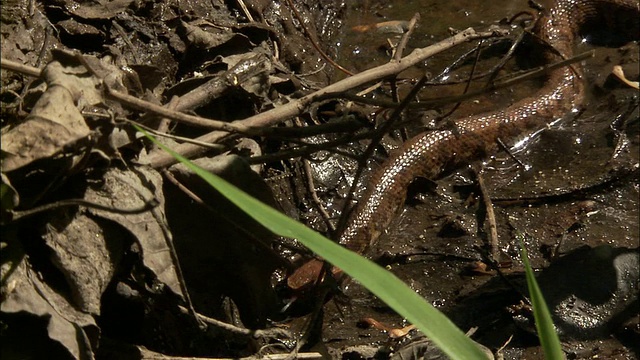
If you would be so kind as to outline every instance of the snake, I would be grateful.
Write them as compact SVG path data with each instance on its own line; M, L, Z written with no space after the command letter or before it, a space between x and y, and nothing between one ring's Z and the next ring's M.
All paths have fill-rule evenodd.
M447 128L421 133L407 141L385 161L381 167L370 177L356 208L349 216L347 224L338 241L343 247L364 255L388 227L404 205L408 185L419 177L434 179L450 170L496 152L500 140L506 141L543 128L548 124L578 111L585 105L585 85L581 68L577 63L547 72L541 88L533 94L497 111L469 116L452 121ZM574 43L594 30L604 29L627 39L637 40L639 36L640 9L638 0L557 0L549 9L542 9L532 31L544 63L552 64L571 58L574 54ZM301 265L287 279L288 287L296 291L307 288L316 282L323 273L323 260L314 258ZM345 278L339 268L333 267L331 271L340 278Z

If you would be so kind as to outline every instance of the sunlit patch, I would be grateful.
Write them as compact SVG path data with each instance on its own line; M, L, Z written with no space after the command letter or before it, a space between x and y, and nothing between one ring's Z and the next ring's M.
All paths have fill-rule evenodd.
M515 143L513 145L511 150L515 152L521 151L523 149L529 144L531 140L537 136L542 130L538 130L538 131L522 137Z

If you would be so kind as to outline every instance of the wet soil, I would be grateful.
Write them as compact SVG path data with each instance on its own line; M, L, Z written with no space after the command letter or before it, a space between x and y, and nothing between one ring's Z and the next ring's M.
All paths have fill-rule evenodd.
M501 352L505 359L539 359L542 355L532 331L508 310L520 301L526 292L516 237L518 233L527 234L525 242L533 267L543 274L562 257L574 254L575 262L560 266L568 275L573 267L588 267L560 281L550 281L550 277L542 275L544 289L550 293L566 291L556 305L572 296L572 284L587 276L591 284L610 283L611 273L596 264L593 248L630 255L632 273L638 269L638 247L640 242L638 168L640 146L637 90L622 87L609 74L614 63L634 64L638 57L637 45L622 49L601 47L583 43L578 45L578 52L596 49L596 57L584 62L590 100L584 112L569 117L521 143L510 142L512 157L504 150L490 158L437 180L435 186L422 186L407 203L403 212L370 253L373 258L385 265L438 308L448 314L464 330L476 329L474 339L495 351L505 345ZM368 2L352 6L346 27L395 20L406 20L419 11L422 18L406 51L429 44L447 36L446 28L486 27L527 8L519 1L501 1L500 5L459 1L428 1L409 5L399 2ZM406 323L357 284L351 284L345 292L350 301L343 312L332 306L326 307L323 339L329 352L348 356L359 353L394 351L412 346L410 340L393 340L382 330L368 327L357 329L362 319L371 317L394 328L402 328ZM638 354L638 298L624 305L627 319L609 328L608 334L585 336L569 326L561 333L569 358L636 358ZM341 63L359 70L388 60L387 38L396 43L400 35L373 31L362 33L346 31L341 43ZM494 270L483 274L470 269L475 262L483 260L483 249L489 240L489 229L480 190L477 185L477 175L485 181L485 195L494 201L501 259L510 264L499 277ZM536 81L496 92L460 106L452 117L495 109L527 96L540 85ZM427 69L433 76L474 46L470 45L430 59L423 67L408 71L405 76L418 76ZM493 66L506 46L498 44L487 50L477 71ZM426 98L460 93L462 87L425 87L420 96ZM570 307L552 307L558 323L569 318ZM526 68L526 60L508 62L505 72ZM465 78L471 69L467 64L448 77ZM617 287L629 281L634 292L638 292L637 277L619 280ZM571 319L578 323L593 320L594 314L584 314ZM637 75L637 64L626 67ZM614 124L623 119L621 128ZM521 58L531 54L519 52Z
M438 308L451 316L464 331L476 327L476 340L494 350L506 345L501 352L505 359L541 359L542 355L531 332L512 319L508 309L523 299L518 293L526 293L516 237L518 233L527 234L525 243L533 266L542 272L561 257L580 251L582 258L572 266L584 266L590 259L587 249L602 247L635 254L631 271L638 270L637 253L639 243L638 176L639 147L637 90L626 89L609 76L613 64L637 62L637 45L619 49L580 44L578 52L596 48L596 57L585 62L586 78L589 84L589 100L585 111L545 130L511 152L527 169L503 151L469 169L462 169L436 182L437 190L430 187L410 200L400 216L371 252L372 257L385 265ZM420 11L421 20L408 48L423 46L444 37L446 28L486 27L527 8L519 1L502 1L498 4L447 1L428 1L423 4L385 3L368 2L353 6L347 29L366 23L405 19ZM371 317L396 329L406 325L399 317L357 284L351 284L345 292L350 301L343 312L336 312L334 306L327 306L323 340L330 352L349 354L374 350L394 352L408 345L375 328L356 329L362 319ZM625 311L637 314L634 322L612 326L608 335L587 339L569 331L563 335L565 349L571 358L599 357L624 359L638 356L638 347L632 343L638 339L637 300ZM348 31L341 41L341 62L360 70L388 60L387 38L396 43L400 36L373 31L362 34ZM471 264L482 259L482 249L488 240L488 225L476 177L482 176L486 184L484 195L492 199L495 207L499 250L511 265L503 270L504 282L494 272L479 274L470 269ZM498 108L530 94L539 85L534 82L492 93L470 105L462 104L453 117ZM431 59L412 75L428 69L434 75L471 47L466 47ZM567 275L563 282L541 285L551 293L572 285L590 269L584 269L574 277ZM420 94L426 98L460 91L459 87L428 87ZM596 271L589 280L595 284L609 281L610 271ZM457 73L461 78L470 71L467 65ZM518 69L519 63L509 63L506 69ZM615 125L618 119L625 119L622 129Z

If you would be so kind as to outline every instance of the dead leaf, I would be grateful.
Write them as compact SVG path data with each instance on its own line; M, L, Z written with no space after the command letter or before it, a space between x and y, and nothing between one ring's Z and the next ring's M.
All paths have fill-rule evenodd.
M73 19L69 19L58 22L56 25L60 27L70 35L73 36L92 36L96 39L99 39L104 35L102 31L95 27L88 24L81 23Z
M43 237L52 251L52 261L64 275L71 289L75 304L80 310L93 315L100 315L101 298L117 268L122 255L123 241L127 234L118 226L99 219L95 220L81 212L75 212L72 219L69 218L66 209L54 213L46 227L47 231Z
M43 60L47 61L49 58L49 54L39 54L40 48L45 41L47 29L51 28L50 22L39 9L39 7L35 7L32 14L29 14L30 7L23 1L18 2L14 1L3 1L0 15L2 18L2 34L1 49L2 57L25 64L33 65ZM60 44L57 40L50 37L48 40L50 46L54 47ZM27 22L20 19L29 19Z
M621 66L619 65L615 65L612 70L612 74L614 75L620 80L627 85L635 89L640 89L640 83L637 81L632 81L628 80Z
M375 31L382 34L401 34L405 33L408 29L409 25L409 21L395 20L391 20L393 21L388 21L370 24L360 25L352 27L351 30L355 32L362 33L371 31Z
M204 49L210 49L221 45L236 37L246 37L243 35L234 33L227 30L222 30L208 26L206 30L199 26L193 25L186 22L180 22L184 30L186 38L188 44L197 48Z
M76 143L87 136L90 132L77 108L73 104L70 93L62 87L54 87L47 90L36 104L34 109L24 122L11 129L2 135L1 146L3 152L2 171L9 172L20 168L36 160L50 157L62 151L68 146ZM37 114L43 113L45 117Z
M3 153L2 172L8 172L20 168L36 160L51 157L63 151L68 147L85 138L90 134L90 130L76 105L76 101L81 98L90 101L100 97L96 89L96 80L90 77L77 77L72 69L66 68L55 60L44 69L43 74L48 86L47 90L42 95L25 121L2 134L2 142L1 146Z
M68 303L67 299L53 289L41 279L39 275L32 269L28 259L21 248L17 247L20 242L12 241L9 249L3 249L2 277L4 281L2 287L4 299L0 305L0 310L4 313L14 313L25 312L43 318L48 318L48 324L47 331L50 338L58 342L65 347L74 359L92 359L91 350L97 343L98 328L92 316L77 310Z
M154 170L144 167L139 167L132 171L125 171L112 167L103 177L104 183L97 187L87 189L84 200L120 209L130 209L141 208L154 198L160 205L149 211L135 214L124 214L91 208L87 212L98 217L118 223L135 237L141 248L144 265L155 273L159 281L164 282L174 293L183 296L168 244L171 234L168 230L164 213L164 197L162 191L162 177Z
M70 13L84 19L110 19L127 10L133 1L134 0L98 0L89 2L84 1L80 2L72 1L65 1L65 9Z
M3 221L4 223L4 212L9 211L15 208L19 203L19 196L16 190L12 185L8 177L3 173L1 174L0 195L0 202L2 206L2 211Z

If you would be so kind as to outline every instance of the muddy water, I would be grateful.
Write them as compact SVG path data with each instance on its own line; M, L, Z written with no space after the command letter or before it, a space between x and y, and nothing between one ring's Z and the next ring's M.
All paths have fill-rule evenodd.
M503 345L513 335L513 339L503 352L505 358L541 358L535 339L523 324L510 315L506 309L520 300L518 293L523 287L516 232L529 233L526 243L535 268L542 269L583 246L624 252L632 248L635 255L640 241L638 171L640 137L637 90L627 89L609 76L612 65L622 62L633 63L627 69L637 69L638 47L633 45L624 50L578 44L578 52L597 48L597 56L584 64L590 95L585 111L547 129L520 147L511 150L526 170L503 151L475 166L482 169L489 195L494 199L500 250L514 265L504 270L512 285L505 284L494 274L482 276L467 270L471 262L482 258L477 248L485 246L488 236L483 207L470 170L462 169L437 181L437 189L413 196L401 214L370 255L387 266L437 307L448 313L465 331L474 326L479 328L476 339L493 349ZM427 46L448 36L448 28L463 29L472 26L479 31L526 8L526 1L473 2L469 1L401 1L360 1L349 9L346 28L393 20L408 20L418 11L422 17L405 53L414 48ZM345 291L350 300L349 310L341 313L332 311L335 307L327 306L324 334L329 349L335 351L350 346L370 350L385 346L396 351L410 341L390 340L384 332L371 328L363 329L356 326L360 319L370 317L394 327L404 327L403 320L356 283ZM389 43L396 43L401 35L377 31L359 32L346 30L340 42L339 63L350 69L360 71L389 61ZM592 356L630 358L639 354L629 337L639 336L633 325L617 325L605 334L586 340L575 334L565 334L566 351L577 358ZM453 117L501 107L530 94L540 83L533 81L510 89L502 90L463 104ZM476 44L469 44L426 61L422 66L401 74L400 78L413 78L427 71L434 75ZM428 87L419 95L424 98L460 93L460 87L440 87ZM494 65L506 48L502 44L489 53L478 68L487 69ZM451 79L467 77L471 66L466 66L449 75ZM521 61L510 61L502 73L520 70ZM595 272L590 281L597 283L606 281L605 272ZM550 283L543 286L555 291L566 285ZM594 256L586 250L582 265ZM637 261L632 262L632 271L637 271Z
M391 21L408 21L416 13L420 13L420 21L410 42L410 46L407 53L413 48L427 46L450 35L449 29L460 30L472 27L480 29L527 8L523 1L504 0L492 2L450 1L437 1L421 0L408 3L400 1L359 1L357 5L352 6L345 25L345 32L339 44L340 48L339 60L349 68L357 71L366 69L388 61L388 41L395 43L401 37L391 28L383 29L379 31L360 32L351 30L355 27Z

